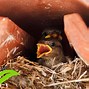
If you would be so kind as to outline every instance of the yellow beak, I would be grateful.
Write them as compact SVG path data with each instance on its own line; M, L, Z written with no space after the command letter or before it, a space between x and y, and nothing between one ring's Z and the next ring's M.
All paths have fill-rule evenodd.
M37 46L37 58L40 58L45 55L49 54L52 50L52 49L49 45L38 43Z

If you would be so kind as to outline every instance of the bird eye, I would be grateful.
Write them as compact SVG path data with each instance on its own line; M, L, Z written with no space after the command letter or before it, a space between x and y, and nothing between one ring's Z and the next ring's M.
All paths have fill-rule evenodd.
M44 32L43 31L42 36L47 36L47 34L48 33Z
M51 46L55 46L55 43L53 42L52 41Z

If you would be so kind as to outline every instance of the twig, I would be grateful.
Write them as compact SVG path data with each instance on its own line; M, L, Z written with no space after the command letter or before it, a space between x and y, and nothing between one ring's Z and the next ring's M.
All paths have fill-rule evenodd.
M83 71L83 75L82 73L78 79L81 79L87 72L86 70L84 73Z
M56 86L57 85L70 83L77 82L89 82L89 78L87 78L83 79L73 80L68 81L55 83L47 85L45 85L49 87L52 86Z

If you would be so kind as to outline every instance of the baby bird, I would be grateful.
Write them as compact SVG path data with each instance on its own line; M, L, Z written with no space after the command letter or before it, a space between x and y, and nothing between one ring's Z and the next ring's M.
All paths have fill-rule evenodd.
M60 42L62 39L61 34L60 36L60 31L56 29L47 29L43 31L41 40L37 43L37 53L38 63L44 66L48 66L46 67L52 68L53 66L58 64L59 63L64 61L65 59L65 55L64 57L62 46Z

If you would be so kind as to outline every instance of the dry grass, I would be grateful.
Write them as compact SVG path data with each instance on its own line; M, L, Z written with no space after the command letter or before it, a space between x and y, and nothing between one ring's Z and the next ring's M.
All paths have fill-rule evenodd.
M46 67L39 65L36 63L29 61L23 57L20 57L19 55L19 57L11 61L7 62L7 63L4 67L4 68L9 69L13 69L19 72L20 74L21 75L17 76L11 78L3 84L0 87L1 87L0 89L88 89L86 85L87 83L88 85L89 78L89 74L87 66L83 63L81 59L77 58L75 58L72 62L68 57L68 62L64 63L60 63L52 67L52 69L50 69ZM3 68L2 66L1 70Z

